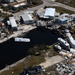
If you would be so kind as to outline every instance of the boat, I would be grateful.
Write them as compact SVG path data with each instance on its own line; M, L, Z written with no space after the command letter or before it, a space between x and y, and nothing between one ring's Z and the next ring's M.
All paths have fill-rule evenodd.
M30 39L28 38L21 38L17 37L13 39L16 41L14 42L30 42Z
M57 45L54 46L54 47L59 50L63 49L60 47L62 46Z

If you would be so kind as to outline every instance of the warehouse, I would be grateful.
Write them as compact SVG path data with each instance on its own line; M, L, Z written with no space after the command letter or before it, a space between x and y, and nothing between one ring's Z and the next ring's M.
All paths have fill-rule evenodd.
M17 30L17 25L15 20L14 17L9 17L9 22L11 23L9 23L11 26L13 31L16 30Z
M33 24L34 22L34 21L30 13L25 12L21 15L19 16L21 17L20 22L21 22L25 24Z
M56 16L55 15L55 8L46 8L45 10L44 17L49 18Z
M37 13L37 14L40 19L49 20L54 18L55 14L55 8L48 8L44 9L42 8L38 10Z

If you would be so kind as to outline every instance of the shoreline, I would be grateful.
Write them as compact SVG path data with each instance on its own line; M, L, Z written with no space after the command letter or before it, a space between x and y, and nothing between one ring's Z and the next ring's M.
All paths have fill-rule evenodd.
M27 57L31 57L29 56L27 56L19 60L18 61L6 66L6 67L0 70L0 74L1 73L8 70L13 67L20 63L22 63Z
M25 26L21 26L21 30L19 30L15 32L12 32L14 33L9 36L5 38L1 39L0 38L0 43L2 43L14 37L18 37L19 36L23 33L28 32L31 30L35 29L36 27L37 26L27 25L23 25Z
M55 56L54 56L50 58L46 58L45 57L46 61L39 64L37 65L44 66L42 67L47 68L55 64L63 61L64 60L61 56L57 55ZM16 65L25 61L26 58L27 60L27 57L31 57L31 55L30 55L28 56L27 56L20 60L10 65L8 65L4 68L1 70L0 69L0 74L5 71L7 71L16 66ZM60 60L58 60L59 57ZM14 73L13 70L12 73ZM57 60L57 61L56 62L56 60Z
M19 30L15 32L9 36L5 38L1 39L0 40L0 44L5 42L14 37L18 37L19 36L23 33L28 32L36 28L36 26L28 25L23 25L25 26L21 26L21 30ZM21 59L18 61L6 66L6 67L0 70L0 74L1 73L8 70L13 67L17 65L17 64L23 62L27 57L31 57L29 56L24 57L26 58Z

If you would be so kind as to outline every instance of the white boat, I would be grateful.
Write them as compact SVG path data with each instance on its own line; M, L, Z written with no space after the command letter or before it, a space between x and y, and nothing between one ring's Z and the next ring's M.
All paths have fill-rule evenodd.
M55 45L55 49L56 48L59 50L63 49L60 47L62 46L56 45Z
M70 52L74 54L75 54L75 49L71 48L70 47Z
M13 39L17 42L30 42L30 39L28 38L21 38L17 37Z
M58 42L62 45L64 45L66 47L70 47L69 43L63 39L62 38L58 38Z

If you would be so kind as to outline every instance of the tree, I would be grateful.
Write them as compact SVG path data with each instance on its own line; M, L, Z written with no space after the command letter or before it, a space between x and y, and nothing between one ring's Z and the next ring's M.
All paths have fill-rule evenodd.
M32 0L27 0L28 5L29 4L32 4Z

